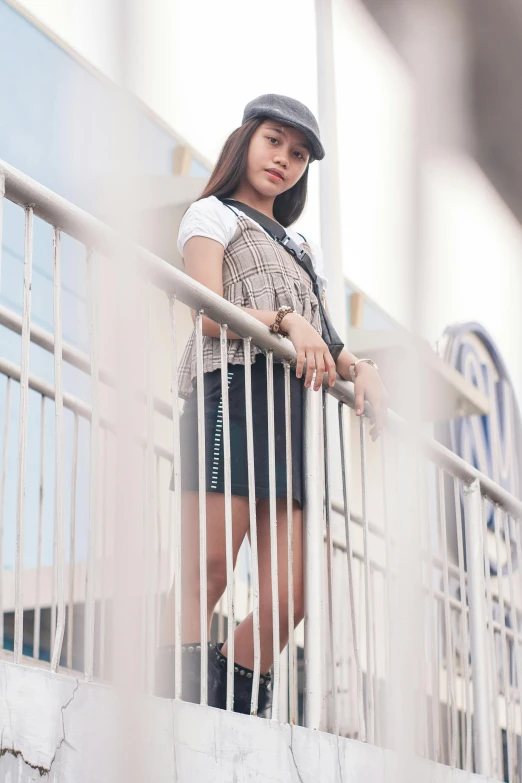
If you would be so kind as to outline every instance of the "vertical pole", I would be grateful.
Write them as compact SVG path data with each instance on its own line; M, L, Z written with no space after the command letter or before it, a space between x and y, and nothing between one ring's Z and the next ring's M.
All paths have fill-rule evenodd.
M327 587L328 621L329 630L328 635L330 675L328 683L331 695L329 699L330 705L328 720L330 724L328 730L339 736L338 700L337 695L336 656L334 626L334 603L333 570L333 543L330 508L331 502L331 492L329 466L328 427L328 418L327 414L328 398L326 391L323 387L322 393L323 415L323 453L325 500L326 546L327 572Z
M23 589L25 507L26 469L28 414L29 386L29 368L31 313L31 293L33 250L33 206L28 206L25 210L25 236L23 306L22 316L20 390L18 446L17 496L16 517L15 564L15 613L14 636L14 663L21 663L23 651L23 616L24 612Z
M479 482L477 478L472 484L464 487L466 552L467 556L470 621L470 631L474 713L474 738L477 774L489 776L491 767L489 735L487 653L486 646L485 593L483 547L481 494Z
M106 581L107 559L107 530L109 525L108 506L109 481L111 477L110 468L108 461L109 457L108 447L109 435L109 428L104 429L103 448L102 501L102 511L100 515L100 523L99 530L102 543L101 566L100 605L100 632L99 655L100 666L99 673L100 679L103 680L105 676L105 655L106 647L105 643L106 629L106 619L107 597Z
M315 5L316 29L316 44L318 115L322 141L327 153L319 169L320 218L321 224L321 245L324 253L326 276L329 282L329 308L338 331L342 336L346 332L346 314L344 277L342 261L342 244L340 202L340 172L338 152L338 130L335 70L335 51L333 9L332 0L316 0Z
M100 419L99 404L98 336L97 311L98 300L97 295L97 278L95 274L92 250L86 247L86 259L88 290L88 304L91 394L91 406L92 410L90 434L89 506L89 519L85 599L84 638L84 656L85 678L88 682L92 682L94 675L94 642L95 620L95 592L94 588L96 541L96 524L98 509L98 463Z
M69 584L67 626L67 652L66 667L72 669L73 653L74 606L75 578L76 527L76 507L79 439L79 415L75 411L74 418L74 429L71 486L70 513L69 562ZM39 559L41 559L41 542L39 537Z
M273 382L273 354L270 350L267 354L267 406L268 428L268 455L269 477L270 557L270 564L272 595L272 627L273 649L273 693L272 720L279 720L279 686L280 642L279 606L279 576L277 534L276 478L275 449L274 389Z
M228 373L227 350L227 324L220 324L221 371L221 387L224 479L225 540L227 589L227 674L226 709L232 711L234 707L234 672L235 590L233 552L233 542L231 484L230 431L229 402L228 392L230 380ZM200 568L203 572L206 568L201 562ZM200 536L204 533L201 529Z
M63 367L62 356L62 315L61 292L61 266L60 229L54 227L53 257L54 349L55 416L55 550L56 554L57 598L58 604L55 634L52 644L51 671L57 672L62 651L65 628L65 557L63 531L63 394L62 371Z
M450 762L452 767L456 767L457 749L457 713L455 683L453 664L453 647L450 600L447 537L445 505L444 474L444 469L438 466L437 475L438 503L438 513L440 524L440 534L442 550L442 568L444 599L444 609L446 644L446 661L447 683L446 687L448 711L448 751L450 755Z
M157 569L154 563L153 527L155 516L156 502L154 480L154 424L152 344L152 292L150 282L145 285L146 305L146 349L147 353L146 368L146 410L147 432L146 436L145 499L145 515L144 522L146 541L145 571L147 582L147 617L146 680L148 692L152 692L154 673L154 653L156 642L156 620L155 609L156 599L154 583L154 576Z
M38 521L37 546L37 558L36 581L34 613L33 648L33 658L39 659L40 641L41 617L41 608L40 591L42 564L43 522L44 493L45 483L45 427L46 397L41 395L40 462L39 504ZM52 612L54 608L54 579L53 581ZM51 614L51 628L54 628L53 620ZM4 561L0 557L0 563Z
M323 714L324 693L323 688L323 611L324 607L323 592L323 488L321 462L322 458L321 439L321 393L310 390L305 390L304 459L304 481L305 503L304 511L305 541L304 553L305 563L305 706L304 724L308 728L319 729Z
M4 429L2 465L0 484L0 649L4 649L4 605L3 556L4 525L5 511L5 502L7 475L7 467L9 436L9 427L11 412L11 395L12 379L7 377ZM37 576L39 573L39 569L37 569Z
M371 638L371 624L373 620L371 609L371 583L369 545L369 524L367 512L367 481L364 419L362 415L359 420L360 430L361 478L362 502L363 532L364 595L365 599L366 668L365 710L366 714L367 741L373 745L375 741L373 674L373 660Z
M467 586L465 580L461 508L460 497L460 483L457 477L454 477L454 492L456 519L459 573L462 631L463 654L466 709L465 713L465 731L466 735L465 752L465 763L463 767L466 771L472 771L472 719L469 666L469 647Z
M181 666L182 662L182 625L181 621L182 603L182 589L181 570L182 566L181 551L181 538L182 526L181 522L182 508L181 483L181 452L178 390L179 386L176 344L177 339L175 298L171 296L169 300L169 308L171 331L171 377L173 458L174 504L174 520L170 517L169 532L173 527L174 547L174 624L175 630L174 671L174 699L180 699L182 694ZM206 697L207 668L206 655L201 655L202 670L201 686L203 691L200 695L202 703ZM168 584L171 585L171 576L169 572ZM198 439L199 437L199 412L198 414ZM196 361L200 362L200 350ZM206 577L205 571L202 577ZM169 554L171 549L169 544Z
M297 666L294 627L295 614L294 609L294 558L293 525L292 451L291 424L291 400L290 377L291 369L289 364L285 362L284 367L285 393L285 425L287 500L287 555L288 561L287 565L288 583L288 643L289 721L292 725L296 725L297 721Z
M250 532L251 568L252 602L253 606L253 638L254 660L252 683L251 710L251 715L257 715L260 673L261 650L260 641L260 609L258 547L255 480L253 417L251 371L251 338L246 338L243 342L245 359L245 405L247 448L248 485ZM219 618L223 616L220 611Z
M206 459L205 422L204 368L203 363L203 310L196 315L196 362L197 384L198 440L198 486L199 508L199 543L200 551L199 566L200 620L201 649L206 649L207 641L207 547L206 496ZM208 661L205 654L201 654L201 667L202 677L200 698L205 696L205 684L208 673ZM179 538L179 556L181 559L182 530L180 526L177 534ZM179 646L181 650L181 615L180 613L179 629ZM181 594L183 579L179 579L179 585ZM182 681L180 673L179 686L180 690ZM184 601L180 600L180 612ZM227 674L227 683L231 676ZM181 576L183 567L181 562Z
M338 410L341 457L341 467L346 548L348 585L349 591L349 610L353 641L353 647L357 676L357 696L359 727L359 738L365 742L367 734L363 692L363 677L359 651L355 601L353 567L354 559L351 540L350 523L350 498L348 492L348 487L346 449L346 444L344 428L343 403L339 401ZM389 570L391 560L387 560L387 565Z
M483 551L486 597L487 627L488 636L487 643L488 682L489 688L488 692L490 723L491 728L490 759L491 775L500 780L504 775L504 760L502 726L499 711L499 695L500 691L499 676L500 662L498 656L496 633L494 626L493 593L490 556L488 541L487 501L482 497L481 502L481 525L483 541Z

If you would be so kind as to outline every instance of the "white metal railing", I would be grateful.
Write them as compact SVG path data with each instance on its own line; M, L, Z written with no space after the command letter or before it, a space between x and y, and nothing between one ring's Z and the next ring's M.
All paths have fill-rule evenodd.
M29 663L41 657L42 610L50 607L50 669L83 673L88 680L118 681L126 637L125 602L131 594L140 639L137 662L142 685L151 691L162 603L174 584L176 698L181 698L182 570L180 472L183 458L179 428L177 321L181 306L195 308L199 422L203 420L202 313L220 324L222 369L227 591L219 606L218 634L223 639L225 616L228 630L227 709L233 709L234 627L249 612L253 612L254 666L252 712L256 713L260 663L259 589L250 364L245 365L249 478L250 546L245 559L249 576L244 580L233 565L225 330L229 328L243 339L247 356L253 343L266 351L268 372L271 568L274 656L272 717L387 746L397 745L397 721L391 715L411 668L411 702L418 711L411 723L411 751L443 763L511 781L521 774L520 619L522 600L520 523L522 504L493 481L389 411L387 429L377 445L367 443L367 416L359 418L358 444L349 440L354 428L352 384L338 380L334 388L306 394L305 449L305 566L306 608L304 630L289 623L289 646L280 654L272 367L274 356L285 364L287 476L291 478L290 421L290 372L295 353L290 342L273 335L261 323L158 258L6 164L0 167L0 224L0 249L4 200L25 210L23 315L0 306L0 325L21 337L19 366L0 355L0 375L6 377L0 493L0 552L9 523L15 527L15 583L3 569L0 587L0 613L13 620L13 661ZM108 266L124 257L127 279L143 294L146 368L144 384L107 369L100 358L99 307L100 258ZM61 235L67 234L85 245L90 355L62 340L61 293ZM53 227L54 335L31 324L31 277L35 218ZM31 432L31 448L41 449L36 542L37 560L33 574L25 565L29 392L39 395L41 410L38 438ZM166 297L170 322L171 404L153 393L153 290ZM44 497L47 485L45 410L49 403L55 415L54 514L52 574L42 564ZM15 519L5 515L13 389L20 388ZM199 503L201 643L206 648L206 503ZM54 354L54 384L29 373L30 344ZM81 370L90 380L88 400L63 389L63 363ZM293 530L288 528L289 617L293 617ZM24 655L24 612L34 611L31 656ZM204 431L198 428L200 497L204 500ZM88 481L88 514L78 528L79 498ZM109 389L126 408L102 410L102 397ZM298 707L300 653L304 662L304 712ZM83 652L75 647L79 606L83 606ZM489 565L490 548L507 573L495 577ZM206 657L202 656L201 702L206 704ZM64 429L71 429L71 455L64 451ZM79 532L87 542L81 559L76 561ZM456 556L451 559L447 536L456 541ZM134 423L135 411L144 416L143 428ZM291 484L288 480L287 511L292 507ZM167 489L172 465L175 491ZM126 477L121 465L138 470ZM486 524L492 507L492 531ZM128 574L129 562L140 569ZM65 505L66 485L71 501Z

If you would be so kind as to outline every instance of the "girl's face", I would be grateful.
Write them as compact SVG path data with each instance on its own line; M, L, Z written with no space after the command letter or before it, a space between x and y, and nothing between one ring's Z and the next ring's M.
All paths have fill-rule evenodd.
M304 133L297 129L277 121L268 119L264 121L255 131L250 141L247 161L246 178L249 184L262 195L273 198L293 187L304 173L308 164L310 153L310 144Z

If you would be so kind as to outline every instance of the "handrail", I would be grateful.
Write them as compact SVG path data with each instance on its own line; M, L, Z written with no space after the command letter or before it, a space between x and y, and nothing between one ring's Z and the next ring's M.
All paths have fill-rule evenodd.
M90 374L90 360L87 354L63 340L62 345L62 360L88 375ZM31 323L30 330L30 341L52 354L54 350L54 335L42 328ZM22 320L20 316L5 307L0 306L0 324L17 334L22 335ZM163 416L172 419L172 406L154 394L153 399L154 409ZM116 388L116 379L112 373L101 366L99 373L100 382L112 387ZM146 402L146 390L137 390L136 394L139 401ZM89 410L89 405L85 403Z
M22 207L33 206L35 215L56 226L87 246L105 255L119 255L123 252L129 260L134 259L138 264L140 271L150 277L153 283L194 309L201 310L218 323L225 323L240 337L251 338L261 347L283 360L294 362L296 357L295 349L289 340L272 334L264 324L205 287L151 252L126 239L112 228L6 163L0 160L0 177L5 176L5 197ZM417 431L414 426L389 410L387 426L391 433L416 443L430 459L467 484L478 479L482 491L492 501L501 505L516 518L522 518L522 503L489 477L433 439ZM337 379L334 388L327 388L330 394L349 407L354 407L354 395L352 382Z
M102 255L120 257L124 255L129 265L133 260L138 266L137 271L142 272L153 283L172 296L178 298L195 310L204 310L205 314L217 322L225 322L240 337L254 339L259 346L274 353L280 359L290 361L295 360L296 354L291 341L272 335L265 325L174 267L153 253L126 239L114 229L4 162L0 160L0 176L5 176L5 197L22 207L32 206L34 214Z
M92 408L90 404L69 393L63 392L63 406L72 412L88 421L92 420ZM29 374L28 379L28 388L34 391L43 397L53 401L55 400L55 390L53 385L44 380L39 377ZM16 365L0 357L0 375L10 378L18 382L21 380L21 369ZM156 454L171 462L173 457L172 451L156 443L154 446ZM100 419L100 424L102 428L113 433L117 432L115 424L109 419L103 416ZM142 446L146 446L146 439L142 436L138 436L138 441Z
M477 469L442 444L427 435L418 431L415 426L403 419L392 411L388 409L387 428L391 433L418 446L429 459L465 483L470 485L473 481L478 480L483 494L487 496L489 500L502 506L515 518L522 518L522 502L503 488L488 476ZM347 381L337 381L334 387L327 391L339 401L353 408L353 383L349 389Z

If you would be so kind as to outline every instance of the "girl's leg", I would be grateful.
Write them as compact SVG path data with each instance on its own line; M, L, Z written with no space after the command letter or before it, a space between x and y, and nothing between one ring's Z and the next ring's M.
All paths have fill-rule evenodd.
M268 672L273 663L272 606L271 579L269 499L259 499L257 505L258 547L260 602L261 673ZM280 650L284 649L288 641L288 567L287 540L288 530L285 498L277 498L277 538ZM293 519L293 562L294 628L304 618L303 542L303 513L298 503L294 500ZM252 669L254 656L253 645L253 617L251 613L235 630L235 663ZM226 656L227 648L226 642L221 653Z
M182 494L182 643L196 642L200 640L199 525L199 501L197 492L187 491ZM209 630L212 617L215 607L226 587L225 509L224 504L224 494L209 492L206 496L207 566L207 626ZM232 495L232 520L234 564L240 547L249 526L248 498ZM172 586L166 601L160 629L160 646L175 644L175 615L174 586Z

